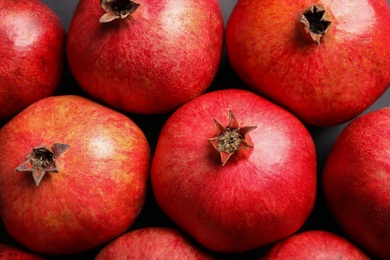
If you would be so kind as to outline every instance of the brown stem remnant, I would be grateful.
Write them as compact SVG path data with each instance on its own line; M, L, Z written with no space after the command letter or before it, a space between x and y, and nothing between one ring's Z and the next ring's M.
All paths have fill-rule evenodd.
M313 5L304 12L301 17L300 21L304 26L305 31L306 31L317 44L320 45L320 39L328 32L331 22L329 19L328 13L327 12L322 6L318 5Z
M107 23L112 21L116 19L123 19L125 18L132 13L138 8L140 4L135 2L131 0L101 0L100 3L101 6L105 12L101 17L99 21L101 23Z
M215 129L215 136L208 139L208 140L219 153L221 158L222 166L224 166L230 157L235 153L240 150L253 148L253 145L249 144L245 137L247 133L255 129L257 126L248 126L240 127L236 118L231 110L229 110L229 124L225 127L216 119L214 119Z
M37 187L39 185L42 179L46 172L58 172L56 164L56 157L57 157L68 149L70 145L58 143L54 143L51 149L45 146L40 146L33 148L29 154L26 157L27 160L18 166L15 170L15 172L24 172L29 171L31 172Z

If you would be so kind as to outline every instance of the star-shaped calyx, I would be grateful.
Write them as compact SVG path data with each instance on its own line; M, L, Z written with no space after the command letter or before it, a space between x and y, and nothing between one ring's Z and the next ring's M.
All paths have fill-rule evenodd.
M317 44L320 45L320 41L323 36L328 32L331 22L329 19L328 13L327 12L322 6L318 5L313 5L304 12L301 17L300 21L304 26L305 31L306 31Z
M254 148L245 138L248 132L254 130L257 126L248 126L240 127L236 118L231 110L229 110L229 124L225 127L216 119L214 119L215 127L215 137L207 139L220 154L222 165L224 166L231 156L240 150Z
M33 148L29 154L26 157L27 160L18 166L15 170L17 172L32 172L32 175L37 186L39 185L42 179L46 172L58 172L56 164L56 158L68 149L70 145L58 143L54 143L50 149L45 146L40 146Z
M125 18L136 10L140 5L140 4L135 2L131 0L101 0L100 3L101 6L105 12L101 17L99 21L101 23L107 23L112 21L116 19L123 19Z

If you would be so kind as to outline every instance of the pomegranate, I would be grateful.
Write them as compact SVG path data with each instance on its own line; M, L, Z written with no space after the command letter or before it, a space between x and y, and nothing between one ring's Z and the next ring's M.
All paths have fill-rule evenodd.
M378 258L389 259L390 255L390 172L390 108L382 108L364 115L351 122L341 133L338 137L327 159L322 178L324 195L330 209L338 222L350 239Z
M205 247L217 252L230 253L240 253L270 243L288 236L297 231L304 223L313 207L316 193L316 156L314 144L310 134L301 122L289 112L257 95L246 90L226 89L207 93L183 105L170 116L163 127L157 142L151 170L151 182L156 201L168 217Z
M100 246L126 231L132 225L139 213L145 200L147 179L150 162L150 150L149 145L141 129L130 119L122 114L82 97L69 95L49 97L32 104L3 126L0 132L0 150L2 157L0 164L0 215L7 231L14 239L31 250L44 254L69 254L81 252Z
M279 259L283 260L288 259L305 259L309 260L318 259L343 259L366 260L371 259L366 255L357 247L349 241L338 235L326 231L318 230L310 230L294 235L279 242L272 246L270 250L260 259L265 260L274 260Z
M0 36L1 40L0 45L0 122L6 122L27 106L43 98L54 94L60 85L64 71L65 63L65 30L60 20L54 12L38 0L8 0L6 1L0 1Z
M69 30L67 44L67 50L70 69L79 85L91 96L106 104L122 111L144 114L157 114L171 111L183 104L205 92L215 77L221 58L223 42L223 20L219 0L200 1L186 0L175 1L171 0L154 1L144 0L135 1L129 0L101 0L101 6L97 0L80 0L77 6Z
M103 247L94 260L117 259L175 259L179 260L186 259L213 259L213 257L198 247L183 234L179 231L173 228L153 227L147 227L131 231L121 236L104 247Z
M12 246L7 244L1 243L0 244L0 259L5 260L42 260L46 259L42 257L27 251L23 249Z
M288 2L281 0L239 0L235 6L227 23L226 32L226 45L228 57L233 68L245 83L259 93L291 111L307 124L322 126L336 125L352 119L361 113L381 96L390 84L390 9L386 0L303 0Z

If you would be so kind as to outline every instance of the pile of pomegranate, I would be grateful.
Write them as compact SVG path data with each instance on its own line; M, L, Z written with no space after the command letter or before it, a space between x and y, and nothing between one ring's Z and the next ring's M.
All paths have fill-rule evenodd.
M390 253L390 38L390 0L260 0L221 1L217 0L85 0L61 2L46 0L9 0L0 2L0 155L0 259L390 259Z

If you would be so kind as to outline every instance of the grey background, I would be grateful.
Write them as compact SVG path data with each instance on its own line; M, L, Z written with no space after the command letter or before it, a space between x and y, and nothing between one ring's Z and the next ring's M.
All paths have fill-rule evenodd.
M320 176L326 158L335 140L342 130L349 122L339 125L326 128L307 126L312 135L316 146L318 162L318 175ZM338 234L343 235L324 204L319 186L317 201L314 210L305 224L300 231L311 229L324 229ZM157 206L151 193L149 193L145 206L138 219L131 229L135 229L147 226L161 226L176 227L164 214ZM133 115L129 115L143 130L148 138L153 150L160 130L169 114L163 115L151 115L145 116ZM219 71L215 80L209 90L210 91L227 87L245 88L245 84L241 81L231 68L225 52L224 52ZM78 1L74 0L61 1L57 0L41 0L46 4L60 17L66 29L68 29L72 18L73 13ZM73 78L70 72L68 71L64 80L63 86L59 94L74 94L85 95ZM236 255L214 254L218 259L257 259L265 249L258 249L242 254ZM383 96L362 114L390 105L390 89ZM225 24L237 0L220 0L224 18ZM62 256L50 257L53 259L92 259L99 249L81 254L70 256ZM10 244L19 245L6 234L3 227L0 234L0 240ZM390 5L390 0L387 1Z

